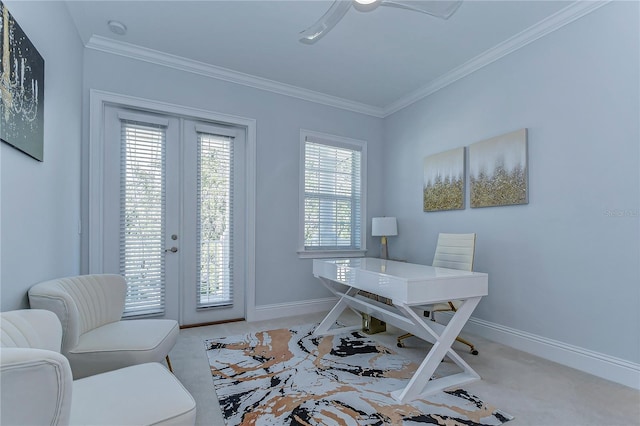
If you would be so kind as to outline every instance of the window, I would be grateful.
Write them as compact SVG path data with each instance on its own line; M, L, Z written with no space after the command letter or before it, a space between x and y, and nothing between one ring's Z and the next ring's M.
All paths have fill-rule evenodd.
M301 130L301 203L300 256L306 257L353 256L363 255L366 250L365 243L363 218L365 218L366 142L357 140Z
M121 119L121 169L120 256L120 271L127 281L128 286L125 302L125 316L163 313L165 300L165 268L163 251L165 229L164 225L165 185L164 175L165 157L165 126Z
M197 131L198 142L197 199L198 203L197 226L197 264L197 307L226 306L233 304L232 268L233 212L233 137Z

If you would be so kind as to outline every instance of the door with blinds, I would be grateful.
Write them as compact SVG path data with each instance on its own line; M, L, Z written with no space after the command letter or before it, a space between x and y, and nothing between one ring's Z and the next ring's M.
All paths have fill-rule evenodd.
M150 316L176 319L183 325L244 318L244 222L243 187L244 129L211 125L180 117L174 117L107 106L105 110L105 137L103 223L104 272L123 274L128 284L124 317Z

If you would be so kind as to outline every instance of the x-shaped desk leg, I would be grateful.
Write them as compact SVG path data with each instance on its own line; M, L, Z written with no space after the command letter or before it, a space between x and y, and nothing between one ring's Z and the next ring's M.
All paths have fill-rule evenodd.
M328 334L332 334L331 328L345 309L350 306L348 302L344 297L340 297L338 302L331 310L314 331L314 334L319 335ZM340 333L361 328L361 326L355 326L353 327L342 327L334 331ZM351 286L344 294L348 296L355 296L359 290ZM319 278L326 287L335 294L337 293L329 283L329 281L323 278Z
M458 386L481 378L452 348L453 343L481 299L479 296L465 299L446 326L435 323L430 325L421 318L410 306L403 304L394 304L402 315L390 313L387 309L369 304L364 304L382 314L385 319L396 321L398 326L434 344L404 389L392 392L392 396L403 403L414 399L421 395L429 395L453 386ZM343 293L337 292L333 287L330 280L318 277L325 286L341 298L313 332L317 335L340 333L361 328L360 326L332 329L339 317L346 308L352 308L351 304L358 304L355 298L359 290L351 286ZM430 379L445 356L449 356L463 371L459 373L435 379ZM442 331L437 333L434 328Z
M439 335L407 305L396 305L405 315L413 321L416 326L427 331L435 340L433 346L404 389L392 392L392 396L398 400L404 402L414 399L420 395L426 395L434 393L455 385L459 385L480 379L479 375L452 349L452 345L473 311L479 302L481 297L474 297L465 300L444 329ZM463 372L440 378L430 380L445 355L449 356L458 366L462 368Z

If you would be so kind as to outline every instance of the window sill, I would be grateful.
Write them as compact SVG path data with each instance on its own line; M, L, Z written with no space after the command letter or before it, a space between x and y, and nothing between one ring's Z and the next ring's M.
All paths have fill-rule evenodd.
M306 251L302 250L297 252L299 258L335 258L358 257L365 257L366 250L320 250Z

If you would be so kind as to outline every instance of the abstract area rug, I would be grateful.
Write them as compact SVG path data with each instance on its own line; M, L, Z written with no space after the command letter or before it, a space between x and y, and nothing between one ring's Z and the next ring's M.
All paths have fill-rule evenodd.
M499 425L513 418L463 390L442 392L403 405L391 397L390 392L405 386L418 365L410 362L392 350L357 332L353 332L331 336L311 336L316 324L308 324L289 329L280 329L206 340L205 344L217 395L227 425L402 425L431 424L452 426L457 425Z

